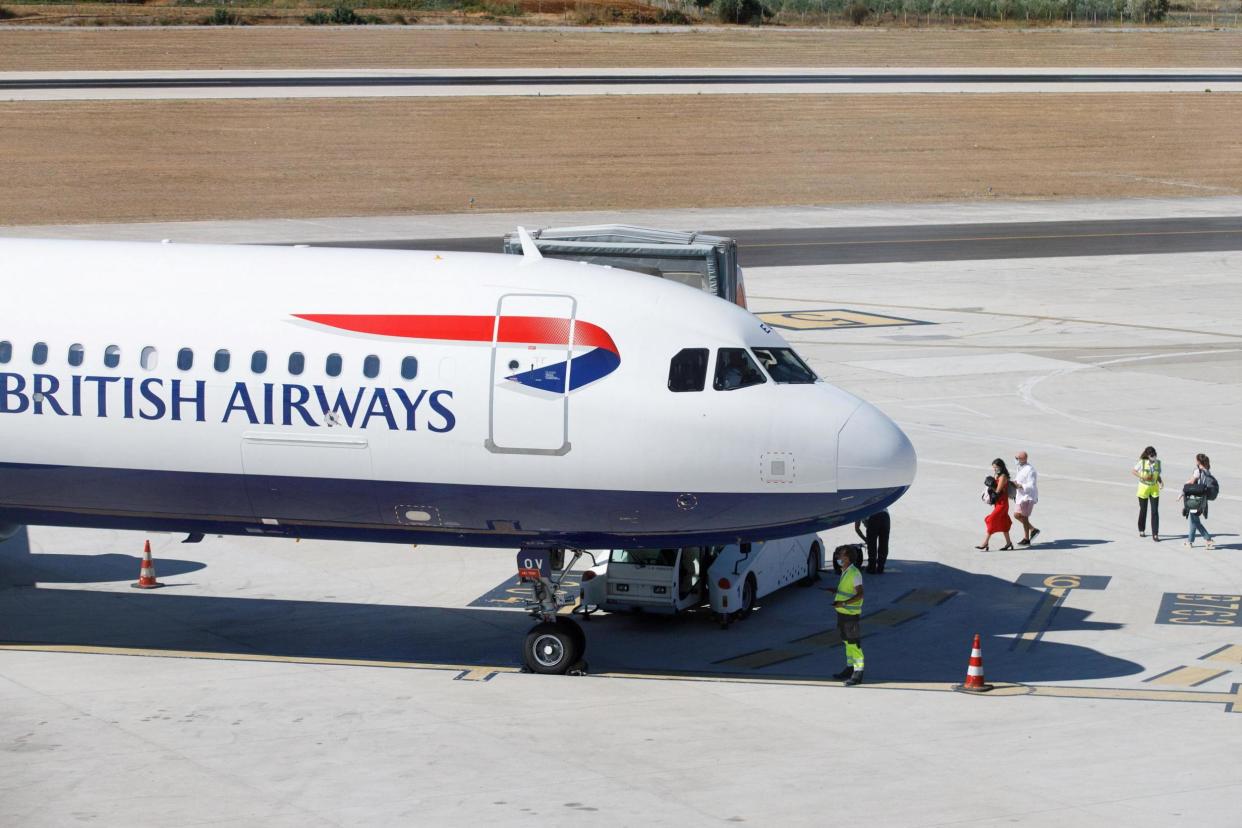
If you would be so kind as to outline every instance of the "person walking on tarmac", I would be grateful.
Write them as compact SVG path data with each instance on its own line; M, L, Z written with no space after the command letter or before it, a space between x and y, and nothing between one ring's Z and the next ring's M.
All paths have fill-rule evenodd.
M854 525L855 532L866 544L868 554L866 568L867 574L883 574L888 554L888 547L891 528L891 520L887 510L882 510L869 516L863 521L856 521Z
M1146 537L1147 512L1150 504L1151 518L1151 534L1153 541L1159 542L1159 505L1160 491L1163 484L1161 462L1154 447L1149 446L1144 449L1132 471L1133 476L1139 479L1137 494L1139 502L1138 528L1140 537Z
M853 686L863 683L864 667L864 658L860 643L860 617L863 604L863 577L857 566L861 559L861 548L857 545L841 545L834 552L834 560L842 572L834 597L833 606L837 614L838 631L844 643L846 659L846 668L832 677L838 680L844 680L846 685Z

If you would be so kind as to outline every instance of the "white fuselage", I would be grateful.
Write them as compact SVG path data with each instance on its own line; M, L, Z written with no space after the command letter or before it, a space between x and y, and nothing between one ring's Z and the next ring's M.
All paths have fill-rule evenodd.
M128 243L1 240L0 253L0 524L32 523L454 543L491 546L709 542L812 531L851 520L894 501L913 481L914 453L903 433L877 410L829 384L764 382L732 390L714 390L713 373L720 349L789 346L747 311L692 289L652 277L582 264L500 255ZM703 391L670 392L670 361L684 349L707 349L711 359Z

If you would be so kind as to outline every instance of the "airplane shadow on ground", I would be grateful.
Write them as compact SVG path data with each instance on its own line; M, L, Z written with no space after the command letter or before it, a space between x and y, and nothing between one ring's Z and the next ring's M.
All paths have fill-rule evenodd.
M292 658L360 659L479 666L519 666L521 643L532 622L518 611L189 595L168 590L141 592L18 587L5 589L0 604L0 638L9 643L160 649ZM890 561L888 574L868 578L863 625L868 679L880 681L962 681L973 633L983 634L987 679L1013 682L1078 681L1130 675L1143 671L1143 666L1087 647L1043 640L1027 650L1014 649L1012 638L1027 629L1045 595L1044 591L930 562ZM597 615L585 625L591 672L638 672L822 679L841 669L842 646L811 637L836 628L830 598L821 582L816 588L783 590L765 600L750 618L723 630L704 611L676 617ZM1088 611L1063 606L1052 617L1047 631L1052 635L1116 629L1120 625L1090 620ZM869 621L869 615L893 607L909 617L894 626ZM759 667L736 659L763 651L780 651L782 658ZM928 602L919 589L945 596L942 603ZM160 561L160 577L171 570Z
M43 554L31 552L26 528L22 527L15 536L0 544L0 588L7 586L28 586L38 583L92 583L116 581L137 580L141 566L142 557L112 553L92 555L86 554ZM157 577L182 575L205 568L205 564L195 561L160 558L157 564Z

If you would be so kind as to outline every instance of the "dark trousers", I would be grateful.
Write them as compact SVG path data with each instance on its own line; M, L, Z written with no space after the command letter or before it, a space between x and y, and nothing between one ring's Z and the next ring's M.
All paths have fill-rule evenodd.
M1141 533L1145 531L1148 508L1148 504L1150 501L1151 517L1151 533L1154 537L1159 535L1159 497L1152 497L1150 498L1139 498L1139 507L1138 528Z
M889 552L889 541L891 526L891 520L887 511L882 511L868 517L864 523L868 556L867 567L868 571L883 572Z

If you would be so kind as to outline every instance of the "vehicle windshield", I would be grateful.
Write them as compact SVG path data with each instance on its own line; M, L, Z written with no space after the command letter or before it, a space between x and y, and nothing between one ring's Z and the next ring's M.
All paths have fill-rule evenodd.
M757 347L751 350L760 363L776 383L788 384L804 384L816 382L818 378L800 357L791 348Z
M675 565L677 557L677 549L613 549L610 554L610 562L629 564L640 566L656 566L671 567Z

